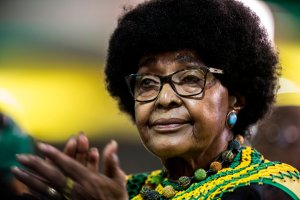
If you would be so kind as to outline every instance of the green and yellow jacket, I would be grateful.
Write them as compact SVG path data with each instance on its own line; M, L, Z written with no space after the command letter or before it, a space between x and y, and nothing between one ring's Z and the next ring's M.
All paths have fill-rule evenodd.
M256 150L250 147L243 147L229 166L208 177L202 181L194 183L185 190L177 192L173 199L179 200L188 199L218 200L220 199L224 200L228 199L232 200L237 199L291 199L297 200L300 199L300 174L298 170L291 166L280 162L272 162L266 159ZM143 186L149 184L152 178L161 172L161 170L157 170L149 173L141 173L128 176L127 188L130 199L137 200L142 200L143 198L139 193ZM169 181L163 181L155 186L155 191L161 194L165 183ZM158 199L165 199L163 196Z

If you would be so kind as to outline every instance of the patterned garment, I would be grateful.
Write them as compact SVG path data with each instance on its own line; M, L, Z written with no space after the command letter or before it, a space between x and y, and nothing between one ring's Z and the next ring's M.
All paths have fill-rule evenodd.
M275 198L269 195L273 194L280 193L284 199L292 199L296 200L300 199L300 174L298 170L291 166L280 162L272 162L267 160L256 150L250 147L243 147L229 167L224 168L217 173L208 177L202 181L194 183L188 188L182 191L178 191L172 199L199 199L208 200L231 199L238 199L248 197L247 199L262 199ZM143 199L139 193L142 187L150 182L152 177L157 176L162 170L157 170L149 173L141 173L128 176L127 187L129 198L135 200L141 200ZM163 187L170 182L166 179L157 185L155 189L158 193L162 194ZM160 197L160 199L165 199L164 197Z

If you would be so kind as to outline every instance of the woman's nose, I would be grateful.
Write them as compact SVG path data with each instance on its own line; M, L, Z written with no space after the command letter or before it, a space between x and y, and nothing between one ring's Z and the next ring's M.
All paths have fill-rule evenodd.
M164 84L157 98L156 103L164 107L176 107L181 105L182 101L181 97L177 95L175 91L173 89L170 84Z

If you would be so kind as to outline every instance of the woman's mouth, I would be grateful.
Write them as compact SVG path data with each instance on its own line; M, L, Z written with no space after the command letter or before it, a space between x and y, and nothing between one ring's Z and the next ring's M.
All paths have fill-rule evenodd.
M159 118L161 119L156 120L152 123L150 123L150 127L156 131L159 132L174 132L178 130L184 126L187 126L185 125L190 124L190 122L186 120L177 118L167 118L169 119L163 118Z

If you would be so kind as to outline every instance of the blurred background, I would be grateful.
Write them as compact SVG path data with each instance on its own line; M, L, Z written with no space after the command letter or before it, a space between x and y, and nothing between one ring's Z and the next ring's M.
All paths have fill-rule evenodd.
M93 145L102 148L104 143L113 138L120 142L120 151L121 163L127 173L160 168L160 162L143 148L136 130L128 117L121 113L117 108L116 102L106 93L105 88L103 71L109 37L116 26L117 18L122 14L124 5L135 5L142 0L42 0L2 0L0 5L0 111L14 119L19 126L37 140L49 142L59 147L71 136L81 131L85 132L91 140ZM280 59L283 69L281 84L277 100L277 106L281 108L292 107L293 112L300 104L300 0L269 0L259 2L264 4L260 14L270 13L267 18L270 36L275 42L280 54ZM266 153L267 158L285 161L279 154L288 150L300 153L300 114L297 119L287 131L270 117L268 123L255 128L254 134L257 133L253 140L253 145ZM278 147L279 151L275 154L267 151L264 147L273 148ZM269 130L273 123L278 125L275 129ZM296 162L291 153L290 163ZM280 119L291 114L280 114ZM248 3L256 0L247 0ZM142 162L143 166L138 165Z

